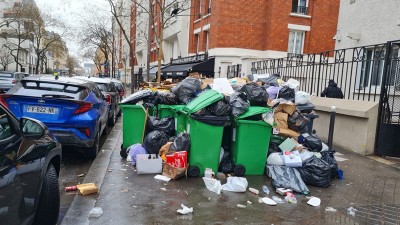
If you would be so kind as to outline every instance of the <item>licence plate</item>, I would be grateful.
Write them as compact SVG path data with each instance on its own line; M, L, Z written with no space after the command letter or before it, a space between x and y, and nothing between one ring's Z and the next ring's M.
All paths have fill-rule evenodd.
M56 114L58 112L58 108L51 107L35 106L28 106L27 111L28 112L34 113L49 114Z

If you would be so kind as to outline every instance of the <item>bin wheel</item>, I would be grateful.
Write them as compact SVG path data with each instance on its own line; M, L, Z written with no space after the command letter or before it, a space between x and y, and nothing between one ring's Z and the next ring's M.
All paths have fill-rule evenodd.
M246 170L244 166L242 165L236 165L234 168L234 174L237 176L241 177L245 175Z
M121 147L120 156L123 158L127 158L128 155L127 150L125 147L124 149L122 144Z
M188 172L188 176L191 177L198 177L200 174L200 169L196 166L189 166Z

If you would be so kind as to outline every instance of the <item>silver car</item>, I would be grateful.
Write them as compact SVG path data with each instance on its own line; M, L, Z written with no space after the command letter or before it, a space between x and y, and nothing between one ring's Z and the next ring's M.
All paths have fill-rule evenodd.
M4 72L0 72L0 93L2 93L7 91L10 89L17 83L25 77L30 75L22 72L10 72L2 71Z

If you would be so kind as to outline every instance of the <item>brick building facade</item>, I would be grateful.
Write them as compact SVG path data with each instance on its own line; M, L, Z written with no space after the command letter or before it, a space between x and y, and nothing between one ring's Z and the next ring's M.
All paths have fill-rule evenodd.
M207 52L209 56L215 57L215 76L226 77L226 68L230 65L242 64L242 74L250 74L250 62L257 60L267 58L286 57L288 53L299 54L325 51L334 49L335 42L333 38L336 32L339 7L339 0L254 0L250 1L244 0L192 0L189 36L189 54L199 54Z

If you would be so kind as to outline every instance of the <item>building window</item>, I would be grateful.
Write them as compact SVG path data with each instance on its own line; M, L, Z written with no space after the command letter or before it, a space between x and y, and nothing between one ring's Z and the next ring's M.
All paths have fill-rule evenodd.
M364 58L365 59L362 64L361 74L360 81L360 88L364 88L374 86L380 86L381 84L382 77L383 73L383 68L385 51L381 50L367 49L365 53Z
M297 31L290 31L289 34L288 53L295 54L302 54L303 52L304 40L305 32Z
M174 58L174 49L175 51L174 46L174 40L171 44L171 58Z
M206 0L205 5L206 8L205 13L207 15L211 13L212 0Z
M304 15L308 15L308 0L292 0L292 13L295 13Z
M206 38L206 46L204 47L206 47L205 51L208 52L209 48L209 31L207 31L205 32Z
M199 16L198 14L199 18L201 18L202 12L203 1L201 0L199 0Z

